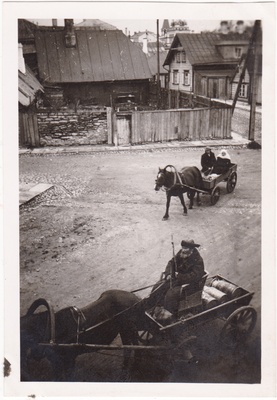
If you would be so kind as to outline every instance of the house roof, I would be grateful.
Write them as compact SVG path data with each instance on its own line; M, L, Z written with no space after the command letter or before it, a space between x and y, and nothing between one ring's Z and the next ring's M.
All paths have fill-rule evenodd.
M149 66L152 75L156 75L158 70L157 63L157 54L154 54L147 58ZM169 72L163 66L163 64L167 55L167 53L165 50L164 52L160 52L160 74L166 74Z
M120 30L111 30L103 31L86 28L74 29L76 37L76 47L72 48L66 47L64 38L65 34L65 30L38 30L35 35L39 74L42 80L51 83L67 83L113 81L150 79L151 75L146 58L142 50L133 43Z
M231 33L227 35L222 34L218 33L207 32L203 32L199 34L177 33L174 38L166 60L165 61L166 65L168 65L172 56L173 49L179 46L183 47L183 48L186 53L189 60L192 65L201 64L211 64L226 63L231 61L224 60L221 54L217 48L221 45L232 44L236 43L241 44L246 44L250 41L248 35L241 35L237 33Z
M95 28L101 30L117 30L118 28L101 20L97 19L84 19L81 23L75 24L75 27L86 27Z
M22 42L22 43L26 42L30 42L34 41L34 33L37 29L37 25L25 19L18 19L18 42Z
M34 101L36 93L39 91L44 92L42 85L40 83L32 72L30 68L26 65L26 72L25 74L18 70L18 94L19 98L18 99L21 105L25 106L29 106Z
M143 31L135 32L131 37L132 39L137 38L141 36L146 34L146 35L148 34L156 36L156 34L150 31L149 31L145 30L147 31Z

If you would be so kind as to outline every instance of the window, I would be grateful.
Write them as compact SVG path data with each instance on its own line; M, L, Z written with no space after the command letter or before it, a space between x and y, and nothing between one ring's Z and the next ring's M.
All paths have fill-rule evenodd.
M178 74L178 70L173 70L173 81L172 79L173 84L178 84L179 83Z
M247 98L248 85L246 84L241 84L239 95L240 96L238 97Z
M236 58L240 58L242 54L242 48L238 47L237 47L235 49L235 56Z
M190 72L188 70L184 70L183 73L183 85L188 85L186 86L190 85Z
M179 63L183 62L184 64L186 61L186 54L183 50L182 52L177 52L176 57L176 62Z

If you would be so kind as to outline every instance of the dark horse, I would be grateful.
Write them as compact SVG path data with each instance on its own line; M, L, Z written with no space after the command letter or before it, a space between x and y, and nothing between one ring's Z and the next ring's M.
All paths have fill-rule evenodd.
M21 380L33 380L28 371L28 360L33 359L39 361L46 357L52 366L53 370L54 379L59 380L68 378L68 375L74 370L75 358L82 353L90 351L85 348L74 348L66 349L61 346L42 346L38 343L45 343L53 342L59 344L69 344L73 343L86 344L110 344L119 333L123 345L133 344L137 344L137 338L138 334L135 322L132 324L132 314L123 312L133 306L141 300L132 293L121 290L109 290L100 295L99 299L80 309L73 307L68 307L54 313L48 302L42 298L33 303L25 316L21 317L20 323L21 341ZM33 312L41 305L46 306L48 310L35 313ZM124 368L127 368L126 362L124 360Z
M201 205L200 197L199 192L193 189L202 189L202 178L200 170L196 166L190 167L183 167L179 173L174 166L168 165L163 169L159 169L155 185L155 190L157 191L164 187L166 191L167 200L166 205L166 211L163 220L167 220L169 216L168 210L169 212L170 201L172 196L178 196L180 200L184 210L184 215L187 215L187 209L184 200L183 193L187 193L187 195L190 200L189 210L193 208L193 201L196 191L197 195L197 201L198 205ZM166 169L169 168L170 170Z

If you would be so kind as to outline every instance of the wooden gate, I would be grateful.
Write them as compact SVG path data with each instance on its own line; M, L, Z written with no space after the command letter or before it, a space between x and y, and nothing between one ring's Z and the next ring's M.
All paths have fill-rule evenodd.
M117 144L119 145L123 145L130 144L131 140L131 115L117 115Z
M38 130L37 116L36 113L30 112L19 112L19 146L23 147L27 146L34 147L38 147L40 146L40 142Z

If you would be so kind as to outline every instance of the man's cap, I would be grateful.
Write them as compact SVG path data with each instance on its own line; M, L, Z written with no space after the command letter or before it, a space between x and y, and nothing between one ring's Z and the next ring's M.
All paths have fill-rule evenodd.
M194 240L183 240L181 241L181 245L182 247L191 248L200 247L200 244L198 244L194 243Z
M211 151L212 150L211 147L207 147L206 146L205 151Z

